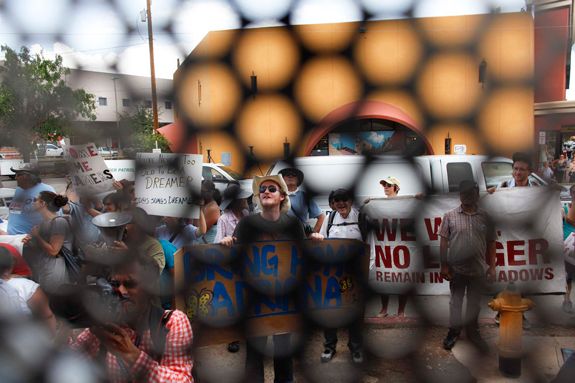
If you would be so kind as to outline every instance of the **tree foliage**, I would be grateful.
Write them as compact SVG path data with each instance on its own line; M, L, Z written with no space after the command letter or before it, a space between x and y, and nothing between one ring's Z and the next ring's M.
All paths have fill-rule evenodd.
M28 48L22 47L19 53L5 45L0 48L5 54L4 66L0 68L0 75L2 79L0 86L0 125L8 143L17 147L23 155L26 161L29 160L29 153L36 142L51 140L56 137L69 135L74 122L79 118L90 120L95 120L97 116L93 113L96 108L94 95L86 93L82 88L74 90L66 85L65 76L71 72L65 67L61 56L57 55L54 60L45 59L42 53L31 55Z
M154 126L153 121L153 113L152 109L146 107L145 104L141 104L134 107L131 112L126 112L120 115L121 123L130 133L131 145L136 152L152 152L152 149L156 148L156 140L158 143L158 148L162 149L162 152L171 153L168 140L161 134L153 135L153 130Z

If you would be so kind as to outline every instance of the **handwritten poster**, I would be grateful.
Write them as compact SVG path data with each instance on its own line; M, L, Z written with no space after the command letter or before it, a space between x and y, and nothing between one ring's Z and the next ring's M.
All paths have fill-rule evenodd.
M100 155L94 142L82 145L62 145L64 157L67 163L68 170L75 191L78 196L90 196L114 190L113 186L114 178Z
M203 161L202 155L153 153L138 153L136 159L135 189L137 201L137 206L143 208L149 214L163 216L193 218L199 218L199 206L193 204L194 195L199 196L201 189L201 176Z
M194 329L194 344L198 346L230 342L238 339L302 331L304 317L312 318L315 323L327 327L343 327L364 314L364 288L368 278L369 260L369 250L368 245L356 240L329 239L315 245L311 240L295 241L262 241L235 245L230 249L220 245L205 245L182 248L175 254L176 290L184 292L176 299L176 307L187 314Z

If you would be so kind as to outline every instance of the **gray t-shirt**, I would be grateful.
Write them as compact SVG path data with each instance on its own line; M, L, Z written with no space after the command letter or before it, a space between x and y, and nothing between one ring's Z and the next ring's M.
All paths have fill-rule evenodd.
M92 222L92 216L89 215L81 204L77 202L70 202L70 208L71 224L76 242L83 250L83 245L90 244L97 242L100 232L98 228Z
M65 261L62 256L52 257L41 249L39 267L39 283L41 287L45 292L52 293L56 291L57 287L62 284L69 283L69 279L67 275ZM70 226L65 218L61 217L57 217L48 222L44 221L40 226L40 236L44 241L49 242L51 237L55 235L65 235L63 246L72 253L74 237Z

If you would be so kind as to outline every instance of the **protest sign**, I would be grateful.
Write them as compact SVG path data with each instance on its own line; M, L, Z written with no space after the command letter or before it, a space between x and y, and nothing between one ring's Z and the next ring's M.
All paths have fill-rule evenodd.
M193 204L193 194L199 196L201 189L201 176L203 161L202 155L151 153L137 153L137 167L135 181L135 189L138 205L152 215L176 217L199 218L199 206Z
M108 168L116 181L120 181L124 179L131 181L135 181L136 164L136 160L105 160L105 163Z
M175 254L176 288L184 292L176 298L176 307L185 312L191 320L195 336L194 344L201 346L224 343L247 337L254 337L302 331L303 314L312 316L317 323L337 327L344 326L364 313L364 283L368 278L369 253L367 244L354 240L326 240L316 246L311 240L298 241L268 241L234 245L231 249L220 245L206 245L182 248ZM238 327L241 320L243 331Z
M62 145L64 157L67 163L68 170L75 192L79 196L90 196L114 190L113 184L114 180L113 176L107 167L103 159L99 154L96 145L92 143L81 145Z
M449 283L441 278L439 259L439 230L444 213L461 205L459 194L430 196L425 202L408 196L389 199L373 199L362 208L375 227L369 238L371 252L370 285L375 291L391 294L400 294L412 289L418 295L450 295ZM558 193L543 187L516 188L498 189L493 195L483 194L478 205L492 214L498 236L496 243L496 282L487 286L492 293L500 291L512 280L522 293L556 293L565 291L565 273L562 253L563 247L560 205Z

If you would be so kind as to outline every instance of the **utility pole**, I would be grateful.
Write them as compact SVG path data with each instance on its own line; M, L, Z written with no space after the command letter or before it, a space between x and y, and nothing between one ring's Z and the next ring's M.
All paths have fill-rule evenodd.
M116 80L120 78L117 76L113 76L112 79L114 83L115 103L116 117L116 121L118 136L118 156L122 153L121 148L121 135L119 122L118 107L117 95L116 84ZM110 147L110 156L112 156L112 151Z
M148 26L149 44L150 54L151 76L152 98L153 115L154 125L154 134L158 134L157 133L159 127L158 116L157 97L156 92L155 67L154 64L153 41L152 23L151 12L151 0L147 0L147 12Z

